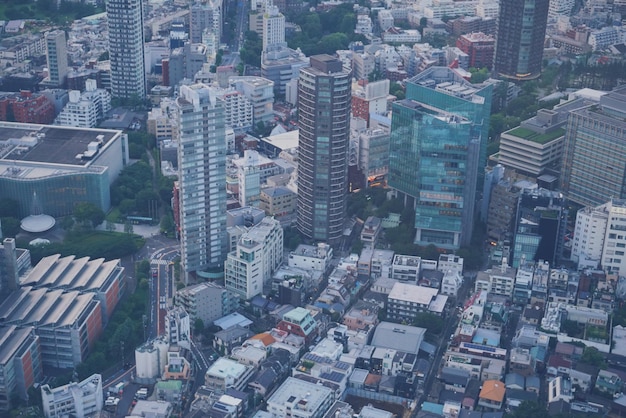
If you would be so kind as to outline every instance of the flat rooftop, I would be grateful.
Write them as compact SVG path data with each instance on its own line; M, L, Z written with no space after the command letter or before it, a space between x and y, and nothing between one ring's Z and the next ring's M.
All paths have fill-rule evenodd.
M536 132L526 128L519 127L512 130L505 132L505 134L540 144L545 144L560 137L564 136L565 132L564 128L559 128L553 131L544 134Z
M16 123L2 122L0 126L0 161L8 161L13 162L17 161L82 166L88 166L95 158L89 160L76 158L77 155L86 152L90 143L95 142L101 142L101 148L105 148L111 140L120 135L121 131L101 129L92 129Z

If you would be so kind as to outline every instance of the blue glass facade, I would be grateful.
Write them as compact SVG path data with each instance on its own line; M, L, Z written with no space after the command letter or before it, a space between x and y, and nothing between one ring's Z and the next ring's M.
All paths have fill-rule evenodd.
M406 99L395 103L393 108L392 127L390 146L389 185L401 192L415 199L415 243L422 245L434 244L440 248L455 249L469 243L472 231L478 176L485 164L492 86L478 89L465 81L448 68L432 68L407 82Z
M100 170L85 171L52 175L44 177L30 179L0 176L0 198L8 198L16 200L20 203L20 215L24 217L30 214L33 197L35 192L44 213L54 217L59 217L73 214L74 207L77 203L88 202L94 204L105 212L110 209L110 193L108 172L105 168Z

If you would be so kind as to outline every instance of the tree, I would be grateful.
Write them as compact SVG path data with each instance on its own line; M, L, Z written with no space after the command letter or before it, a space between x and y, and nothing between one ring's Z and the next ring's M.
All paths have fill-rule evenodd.
M15 237L20 231L20 220L16 218L12 217L4 217L0 218L2 234L2 236L6 238L9 237Z
M133 234L134 231L133 226L129 221L126 221L124 225L124 232L128 234Z
M418 327L425 328L430 334L438 335L442 333L444 323L443 319L439 316L431 313L423 312L422 313L418 313L412 323L413 325Z
M551 418L551 416L545 407L536 402L528 401L524 401L515 409L512 412L504 414L506 418L530 418L528 417L537 418Z
M604 355L595 347L588 346L583 350L583 354L581 357L581 362L589 364L596 367L605 368L606 366L606 360Z
M196 318L194 322L194 334L196 335L200 335L203 333L204 329L204 323L201 318Z
M0 218L9 217L20 218L20 206L19 202L13 199L8 198L0 199Z
M93 228L99 225L105 220L105 215L103 211L94 204L89 202L82 202L75 205L73 213L75 219L79 222L84 224L89 223Z

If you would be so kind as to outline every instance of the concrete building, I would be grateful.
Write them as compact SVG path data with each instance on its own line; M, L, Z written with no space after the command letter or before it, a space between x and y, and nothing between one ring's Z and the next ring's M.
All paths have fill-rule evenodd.
M293 309L283 315L282 320L278 323L277 328L288 333L304 338L305 343L311 343L316 335L318 335L317 324L310 311L301 307Z
M410 256L398 254L394 255L391 267L391 278L398 281L417 283L419 279L421 270L421 258L416 256Z
M333 257L333 251L331 247L326 244L321 243L316 246L312 246L303 244L299 245L294 251L290 252L288 259L288 263L289 267L325 272L328 268Z
M50 84L54 86L61 87L65 85L68 69L67 43L66 38L65 31L61 30L54 30L45 34L46 46L46 53L48 69L48 79Z
M146 95L146 75L144 58L144 37L143 4L141 0L112 0L107 2L106 7L108 27L111 76L111 93L113 97L121 99L129 99L133 98L144 99Z
M74 290L83 293L93 293L100 304L102 312L102 325L106 324L126 289L126 279L120 259L106 261L102 258L92 260L88 257L78 258L74 256L61 257L60 253L42 258L20 281L20 286L34 289L57 290Z
M346 211L347 173L347 163L349 132L349 117L351 97L351 84L350 73L344 69L341 61L328 55L311 56L310 65L300 71L298 94L300 130L299 136L298 191L297 228L306 238L319 242L326 242L332 245L338 244L342 237Z
M383 128L368 129L360 133L358 137L358 145L359 149L358 156L358 165L365 178L364 183L369 187L382 185L386 185L389 168L389 155L390 133L389 129ZM353 104L355 99L353 96ZM369 120L369 112L367 116Z
M437 299L438 289L421 286L405 283L395 283L391 291L388 296L387 305L387 314L389 319L401 322L404 321L410 323L419 312L429 312L431 304Z
M621 86L600 98L599 105L591 105L574 111L570 113L566 132L561 172L560 184L565 197L581 205L592 206L603 204L612 199L626 199L626 184L624 174L626 170L626 110L626 86Z
M40 344L39 338L31 327L2 326L0 330L0 383L0 411L7 412L17 405L12 405L12 398L16 395L22 400L26 400L28 389L37 383L41 382L43 375Z
M228 254L225 266L225 288L237 294L247 300L263 292L263 286L270 281L277 268L281 265L283 257L283 232L280 222L271 217L267 217L244 233L238 241L236 250Z
M47 384L41 387L43 411L46 418L61 418L69 416L73 416L79 418L87 418L101 411L104 405L103 398L102 378L99 374L95 374L80 382L72 382L66 385L54 388L50 388Z
M415 222L416 233L414 243L421 245L434 244L441 248L456 249L469 243L472 234L476 193L479 177L485 164L492 86L478 87L469 83L452 69L445 67L431 67L408 81L406 99L394 103L390 145L389 185L416 207Z
M82 93L76 90L71 90L69 94L69 101L59 114L55 120L55 125L70 126L84 128L95 128L104 118L111 108L111 95L104 89L98 89L95 80L87 80L86 85L86 90Z
M280 12L278 7L270 3L265 8L262 19L263 19L262 42L263 50L265 51L275 46L286 46L285 35L285 16Z
M322 418L332 405L334 401L335 397L332 390L324 386L291 377L289 377L272 395L267 401L267 408L272 417L277 418L299 417L300 418Z
M282 96L286 94L288 84L291 80L298 79L299 73L301 69L309 65L309 61L305 55L299 50L294 50L286 47L275 46L268 50L262 52L261 61L261 73L262 77L271 80L274 84L274 91L277 96Z
M181 86L180 94L175 103L175 112L179 130L179 185L180 189L179 200L181 227L181 264L184 272L185 282L189 281L190 274L194 273L201 277L209 277L211 272L221 272L227 253L226 215L226 186L224 180L226 176L226 147L223 103L218 99L210 88L202 84L197 84L190 86ZM197 128L198 119L204 121L202 129Z
M245 96L251 104L253 113L253 123L255 127L259 122L266 123L274 121L273 107L274 99L274 82L268 79L260 77L244 76L240 77L229 77L229 85L234 88Z
M493 63L493 59L495 48L495 39L492 35L487 35L481 32L475 32L473 33L463 34L456 40L456 47L468 55L469 60L468 64L469 68L486 68L491 69Z
M190 318L188 314L181 306L169 309L166 314L164 322L165 322L165 335L170 345L175 345L189 349L190 349L191 333L191 329Z
M500 5L500 11L497 23L496 47L494 61L494 72L502 77L521 80L532 79L539 77L541 70L546 28L547 24L549 0L501 0Z
M0 306L0 313L4 319L4 324L22 327L35 327L35 333L39 336L46 336L40 340L42 365L61 368L74 368L84 360L101 334L103 321L101 304L94 293L81 293L75 290L66 291L62 290L34 289L28 285L12 292L9 296Z
M501 267L478 272L475 282L475 292L485 291L492 294L505 296L510 298L512 297L515 283L516 273L516 269L507 266L505 259Z
M153 383L163 375L167 362L167 354L169 347L169 342L163 337L158 338L147 342L135 349L136 375L137 381L146 384Z
M626 260L622 257L626 247L626 238L622 231L626 226L626 222L622 220L626 212L626 202L616 199L594 208L588 207L582 209L577 212L576 224L572 241L572 260L578 263L579 269L590 268L594 269L601 266L605 271L621 274L626 271Z
M230 388L237 390L243 390L246 386L250 378L254 372L254 368L241 364L236 361L226 358L219 358L210 366L205 375L205 385L209 388L219 393L223 393Z
M221 38L222 26L222 0L213 0L215 1L197 2L192 4L190 9L189 22L189 38L192 43L201 43L202 41L203 32L208 29L210 33L214 34L218 42Z
M239 299L238 295L231 292L224 287L212 282L205 282L198 284L186 287L177 291L174 300L175 306L183 307L190 317L190 323L194 323L196 319L201 319L206 327L214 321L235 311L239 304Z
M297 205L297 194L286 187L269 187L261 189L259 208L265 211L266 215L271 216L282 216L291 215L295 212Z
M90 202L105 212L110 209L110 187L121 171L129 163L127 135L117 130L75 128L5 122L0 122L0 142L6 145L6 151L0 159L0 198L8 198L16 200L20 203L20 216L29 216L35 194L45 214L55 217L71 215L76 204L80 202Z

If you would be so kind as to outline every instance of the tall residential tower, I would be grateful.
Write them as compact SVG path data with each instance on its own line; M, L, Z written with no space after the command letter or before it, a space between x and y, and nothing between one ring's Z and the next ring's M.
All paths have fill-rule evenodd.
M549 0L500 0L500 11L497 23L496 47L494 61L494 74L511 79L524 80L537 78L541 72L544 42L547 23Z
M181 235L181 261L185 274L185 281L189 281L189 274L193 272L202 277L208 277L208 273L221 270L227 254L226 214L226 142L223 104L208 86L201 84L181 86L179 96L175 101L179 149L178 153L179 181L179 203Z
M492 86L480 87L472 85L453 70L446 67L433 67L407 81L406 99L394 103L393 110L389 162L389 185L403 194L407 202L414 202L416 235L414 242L420 245L432 244L445 249L456 249L470 242L473 226L479 173L482 173L485 164L491 102Z
M308 239L336 244L342 236L346 210L347 176L347 161L349 142L349 116L351 105L351 75L349 71L344 70L341 61L328 55L318 55L310 57L310 66L300 70L298 90L299 130L298 199L297 206L297 225L300 232Z
M45 34L47 50L46 50L50 84L57 86L64 86L68 70L67 44L65 32L61 30L55 30Z
M144 55L144 36L142 0L108 0L106 6L109 34L109 50L111 70L111 93L113 98L128 99L133 98L144 99L146 95L146 77Z

